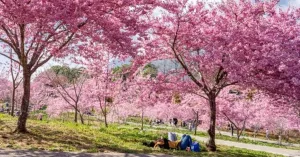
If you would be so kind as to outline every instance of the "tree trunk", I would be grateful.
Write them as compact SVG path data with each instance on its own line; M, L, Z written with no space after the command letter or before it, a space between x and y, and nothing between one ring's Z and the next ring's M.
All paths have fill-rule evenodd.
M242 129L237 128L237 133L238 141L239 141L242 134L245 129L246 119L245 119L243 123L243 125Z
M282 135L280 133L278 137L279 139L279 145L282 145Z
M279 131L278 136L278 141L279 145L282 145L282 139L283 131Z
M237 129L237 139L239 142L240 138L241 133L239 128L235 128Z
M14 112L15 102L15 84L13 80L13 87L12 92L11 105L12 105L11 112L11 116L14 116Z
M290 138L289 131L290 130L287 130L286 135L286 142L289 142L289 136Z
M199 119L199 112L197 110L196 115L196 121L194 125L195 127L194 134L195 136L197 132L197 128L199 121L198 123Z
M209 136L209 140L207 144L206 145L208 149L208 150L212 151L216 151L215 136L215 132L216 116L216 98L214 94L210 94L212 95L209 95L209 98L210 112L211 110L210 115L210 123L208 132Z
M231 134L232 138L234 134L234 129L233 124L230 123Z
M83 114L79 113L80 117L81 123L84 124Z
M18 119L18 123L15 132L23 133L27 133L26 124L26 123L28 116L28 111L30 96L30 81L31 77L30 70L26 68L23 67L23 89L24 91L22 99L21 108L21 113Z
M62 121L64 124L65 117L64 113L63 115L62 113Z
M259 129L255 128L254 133L254 137L255 139L258 131L258 130Z
M77 119L78 115L77 109L76 107L75 112L74 122L77 123Z
M144 120L144 114L142 110L142 119L141 117L142 123L141 130L143 130Z
M104 114L104 122L105 122L105 126L107 128L108 127L108 123L107 123L107 114L106 113ZM106 112L106 111L105 111Z

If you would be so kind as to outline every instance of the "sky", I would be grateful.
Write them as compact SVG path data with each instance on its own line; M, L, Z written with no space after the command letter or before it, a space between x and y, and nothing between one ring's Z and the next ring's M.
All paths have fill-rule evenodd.
M42 67L40 68L38 72L49 68L54 65L71 65L72 67L76 67L76 65L68 61L68 58L67 60L55 61L54 60L50 61ZM284 9L288 8L288 6L298 8L300 8L300 0L280 0L279 5L280 7ZM175 66L175 63L170 61L159 61L155 63L158 66L162 68L164 64L170 65L174 65L169 68L174 68ZM3 64L7 63L9 60L3 56L1 54L0 56L0 70L3 69ZM206 1L217 2L221 0L203 0ZM158 69L161 71L162 71L162 69Z
M299 8L300 6L300 0L280 0L280 1L279 5L285 8L287 8L289 6Z

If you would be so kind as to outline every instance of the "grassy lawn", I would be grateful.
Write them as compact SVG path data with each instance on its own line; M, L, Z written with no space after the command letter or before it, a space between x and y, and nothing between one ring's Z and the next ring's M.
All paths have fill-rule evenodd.
M101 125L96 126L76 124L72 122L61 122L56 120L46 121L28 120L28 129L31 134L11 134L12 130L16 127L16 118L13 118L7 115L0 114L0 147L3 148L24 149L39 150L62 151L73 152L71 151L88 152L116 152L137 153L166 154L182 156L200 156L223 156L238 157L275 156L275 155L263 152L252 151L233 147L222 146L218 146L218 152L208 152L202 143L200 143L202 148L201 153L197 153L174 150L156 149L143 146L141 142L154 140L161 136L167 137L167 133L164 129L157 132L146 131L146 132L141 131L135 126L116 124L111 124L108 129Z

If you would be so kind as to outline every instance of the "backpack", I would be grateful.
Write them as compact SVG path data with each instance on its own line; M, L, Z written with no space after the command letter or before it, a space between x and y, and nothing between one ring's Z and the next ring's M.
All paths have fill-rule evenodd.
M177 139L176 134L172 132L168 132L168 140L171 141L176 141Z
M194 152L200 152L200 144L197 142L193 142L192 147L191 145L191 150Z

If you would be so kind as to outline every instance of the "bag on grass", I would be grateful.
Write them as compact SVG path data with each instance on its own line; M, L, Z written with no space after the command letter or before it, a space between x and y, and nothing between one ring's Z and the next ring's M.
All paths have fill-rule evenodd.
M177 139L176 134L172 132L168 132L168 140L171 141L176 141Z
M200 152L200 144L197 142L193 142L192 147L191 145L191 150L194 152Z

